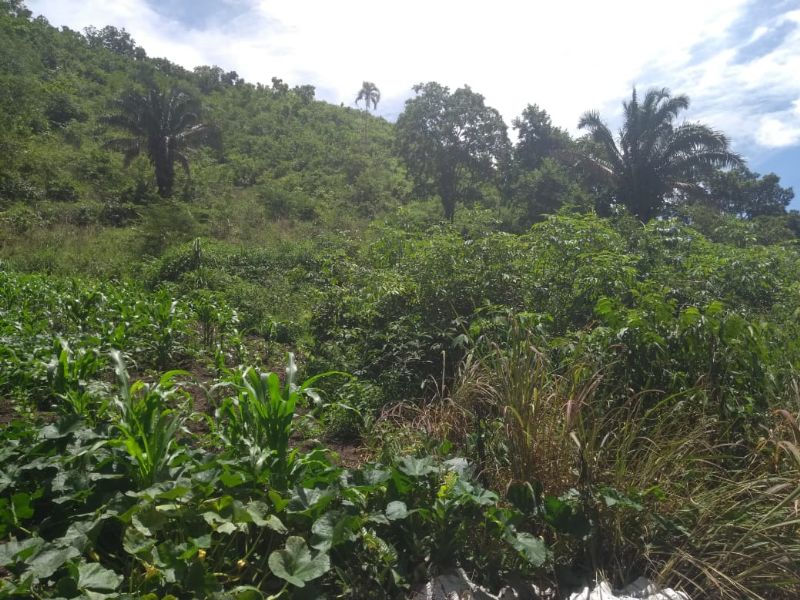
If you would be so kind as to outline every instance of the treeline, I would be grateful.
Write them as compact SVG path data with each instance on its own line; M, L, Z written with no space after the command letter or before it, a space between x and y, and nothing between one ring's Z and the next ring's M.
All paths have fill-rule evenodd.
M336 225L383 214L387 209L416 200L440 202L444 218L452 220L458 205L492 208L506 231L522 231L563 208L606 215L629 212L644 222L656 216L678 216L713 236L718 229L731 229L729 215L749 221L747 229L764 243L792 239L800 233L800 216L785 211L794 194L774 174L758 175L729 150L726 136L701 124L676 122L689 99L662 89L633 95L625 104L621 136L615 138L598 113L585 113L579 123L587 135L577 138L553 124L545 109L531 103L512 123L515 144L499 112L485 104L483 96L466 86L453 91L433 81L416 86L395 126L369 113L381 98L377 85L360 91L366 110L338 107L316 100L313 85L290 86L275 76L269 86L245 82L236 72L205 65L190 71L161 58L150 58L127 31L111 26L79 32L51 27L43 17L36 17L17 0L0 3L0 88L0 147L5 158L0 166L0 207L5 225L16 232L56 222L84 225L122 226L142 219L159 196L200 203L225 195L227 207L243 202L264 211L265 218ZM169 105L174 118L169 131L158 129L159 113ZM201 125L207 136L189 135L194 134ZM155 151L159 144L173 150ZM214 210L208 220L220 220Z

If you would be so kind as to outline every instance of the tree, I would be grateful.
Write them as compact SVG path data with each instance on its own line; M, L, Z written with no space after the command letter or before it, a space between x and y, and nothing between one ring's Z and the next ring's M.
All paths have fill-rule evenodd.
M104 48L118 54L132 57L137 56L137 45L131 35L123 28L119 29L113 26L107 26L99 30L91 26L84 29L85 38L90 48ZM140 50L139 55L144 53Z
M206 125L200 124L195 101L183 92L173 89L168 92L152 89L146 94L130 91L124 94L118 102L119 112L104 118L104 122L129 132L133 137L111 139L105 146L124 152L125 167L140 153L145 152L154 168L159 195L163 197L171 196L175 176L174 163L178 162L189 175L189 162L184 150L193 145L209 140L212 130Z
M567 203L584 205L587 201L586 195L579 184L580 178L577 173L573 173L573 161L567 160L573 153L574 142L566 131L553 125L547 112L536 105L528 104L521 116L513 120L512 124L518 135L518 140L514 147L512 161L505 175L505 194L517 213L517 225L524 228L541 219L543 214L551 214Z
M780 186L780 177L773 173L761 176L745 167L741 167L727 171L717 171L708 178L706 186L708 191L708 203L722 211L750 219L761 216L773 216L785 214L786 208L794 197L793 189Z
M534 223L542 220L544 215L555 214L564 204L579 207L586 207L591 200L581 186L578 179L563 165L552 158L546 157L540 162L538 167L532 170L520 170L509 186L510 201L516 212L515 219L516 227L523 230L527 229Z
M364 139L366 143L367 135L368 120L370 108L370 103L372 103L373 109L376 109L381 97L380 91L374 83L368 81L364 81L355 101L356 105L363 100L365 105L364 124Z
M368 81L364 81L355 101L356 105L363 100L365 104L365 109L367 113L369 113L370 102L375 110L376 109L381 97L380 91L374 83Z
M550 117L547 112L536 105L529 104L524 110L521 116L513 120L512 125L518 134L518 141L514 149L514 160L520 169L531 170L538 168L544 159L554 157L559 151L570 145L572 141L568 133L563 129L553 126Z
M700 181L715 169L742 165L742 159L729 151L727 138L721 133L699 123L686 123L675 126L674 122L681 111L689 107L689 98L684 95L672 97L668 89L649 89L641 103L634 88L630 102L624 102L624 120L617 143L609 128L595 111L584 113L577 127L589 130L589 136L594 143L583 146L588 150L583 156L583 164L605 181L613 191L615 202L623 205L638 218L645 222L659 214L666 202L675 196L677 192L702 194Z
M225 72L222 68L215 66L202 65L194 68L193 72L197 86L203 94L208 94L212 92L236 85L242 85L244 81L236 71Z
M476 178L486 181L496 177L498 165L508 160L509 144L506 126L497 110L485 105L483 96L474 92L466 85L451 94L448 88L434 82L414 86L415 97L406 101L405 107L396 124L396 133L399 150L419 191L435 190L441 199L445 218L453 220L457 200L464 192L464 186L474 182Z

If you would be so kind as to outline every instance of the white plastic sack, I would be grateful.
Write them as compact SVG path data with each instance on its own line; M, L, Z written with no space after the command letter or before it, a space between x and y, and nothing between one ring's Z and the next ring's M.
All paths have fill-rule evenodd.
M660 589L653 583L642 576L635 581L621 590L613 590L607 582L601 582L591 590L588 586L580 591L570 595L568 600L689 600L688 595L668 588Z

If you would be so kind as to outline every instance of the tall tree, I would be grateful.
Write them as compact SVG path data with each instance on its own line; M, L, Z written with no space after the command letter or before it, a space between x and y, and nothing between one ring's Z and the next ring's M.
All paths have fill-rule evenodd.
M752 218L760 216L779 215L785 214L786 208L794 197L794 192L791 187L785 188L780 185L780 177L773 173L762 176L749 170L745 166L727 171L718 171L708 178L706 185L708 192L707 202L722 211L747 218Z
M509 143L506 126L497 110L485 105L483 96L474 92L466 85L451 94L449 88L433 82L414 86L415 97L406 101L405 107L396 124L396 131L398 146L418 189L426 191L435 190L441 199L445 218L452 220L458 198L463 192L464 187L478 179L486 181L496 177L498 165L506 161L509 154Z
M118 54L134 57L138 55L142 59L145 54L143 49L139 48L130 34L123 28L119 29L109 25L99 30L91 25L84 29L84 34L88 44L92 48L104 48Z
M551 119L548 113L536 105L529 104L524 110L521 116L513 120L512 125L518 135L518 141L515 146L514 151L515 164L520 168L526 170L537 169L545 158L553 158L561 150L572 143L570 136L565 130L552 125Z
M364 138L366 143L368 122L370 108L370 104L376 109L381 97L380 91L374 83L368 81L364 81L355 101L357 106L362 100L365 106L364 123Z
M206 125L200 123L195 100L185 93L174 89L166 93L152 88L146 95L130 90L118 100L118 112L104 118L105 122L128 132L132 137L116 138L109 141L107 147L124 152L126 166L141 152L145 152L154 168L158 192L163 198L171 195L175 176L174 165L177 161L189 175L189 163L185 151L188 147L208 141L213 130Z
M357 106L359 102L364 101L365 109L368 113L370 109L370 104L376 109L381 97L380 91L374 83L368 81L364 81L355 101Z
M580 178L578 173L573 173L574 160L571 160L574 143L567 131L553 125L549 114L537 105L529 104L518 118L513 119L512 126L517 131L518 139L513 150L513 158L505 175L505 194L516 213L517 226L526 228L546 214L552 214L567 202L585 204L587 199L579 184Z
M666 202L678 192L701 193L700 181L715 169L742 165L741 158L728 150L728 140L723 134L699 123L674 124L678 114L690 105L686 95L673 96L665 89L649 89L641 103L634 88L630 102L624 102L624 121L617 141L606 124L595 111L586 112L579 121L578 128L587 129L594 144L585 145L587 152L583 155L584 163L613 189L615 203L623 205L642 221L647 221L659 214Z

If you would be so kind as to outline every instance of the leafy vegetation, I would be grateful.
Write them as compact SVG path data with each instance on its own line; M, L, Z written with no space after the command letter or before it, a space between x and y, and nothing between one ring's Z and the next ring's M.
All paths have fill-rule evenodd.
M0 145L5 157L0 172L0 598L404 598L433 576L458 567L491 588L526 579L562 595L599 576L624 585L642 574L700 598L796 598L800 592L797 506L800 498L800 252L800 217L785 210L793 195L773 174L757 176L728 151L723 136L700 125L673 126L687 99L658 90L626 104L626 120L619 146L597 116L584 120L594 134L575 140L532 104L513 123L519 139L512 146L500 115L467 86L452 92L433 81L419 86L395 125L373 115L381 94L373 82L363 82L364 111L317 102L312 86L254 85L216 66L185 69L147 55L123 29L55 30L16 1L0 2ZM607 168L608 178L587 167L586 159ZM213 132L212 144L188 144Z
M106 147L123 151L126 167L144 148L154 168L158 193L163 197L171 197L174 181L174 163L179 162L188 176L189 170L189 160L182 151L185 146L207 134L208 127L197 123L198 117L189 106L191 99L185 94L172 89L169 93L163 93L155 89L150 89L146 96L131 92L126 93L120 100L119 112L104 119L108 124L125 130L135 136L134 138L117 138L107 141Z
M676 127L672 124L682 109L688 108L689 101L687 96L671 96L668 90L648 90L641 104L634 88L631 100L623 104L625 117L618 145L608 127L596 112L587 112L581 117L578 126L589 130L591 139L597 145L589 149L586 164L610 181L617 202L623 204L633 215L647 222L662 211L665 201L677 191L685 193L697 192L695 185L702 176L715 168L741 165L741 158L728 151L727 137L701 124L686 123Z

